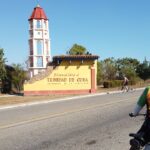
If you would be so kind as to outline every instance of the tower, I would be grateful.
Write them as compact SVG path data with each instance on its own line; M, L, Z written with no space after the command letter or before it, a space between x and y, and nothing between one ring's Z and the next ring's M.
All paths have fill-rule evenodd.
M48 18L47 18L45 13L43 9L38 5L34 8L34 9L29 19L28 18L29 24L29 65L30 77L32 77L40 72L45 71L47 63L49 62L51 58L50 50L50 46L49 29L49 25Z

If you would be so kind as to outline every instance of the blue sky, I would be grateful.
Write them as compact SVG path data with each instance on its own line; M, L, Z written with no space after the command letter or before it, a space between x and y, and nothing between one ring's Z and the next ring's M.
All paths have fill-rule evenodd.
M150 61L150 0L39 0L40 5L44 10L49 20L51 43L51 52L52 56L66 54L67 49L71 48L74 43L76 43L85 47L92 53L100 56L99 61L109 57L120 58L127 57L131 57L143 61L145 57ZM22 64L27 60L29 47L28 46L28 20L34 8L37 4L37 0L1 0L0 9L1 13L0 14L1 21L0 22L0 48L4 49L5 56L7 59L7 64L18 63Z

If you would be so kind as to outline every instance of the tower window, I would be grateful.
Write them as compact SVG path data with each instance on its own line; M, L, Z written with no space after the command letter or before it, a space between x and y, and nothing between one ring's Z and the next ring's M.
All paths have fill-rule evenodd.
M37 67L43 67L43 58L41 57L37 57Z
M42 41L41 40L37 40L37 55L42 55Z
M37 28L41 28L41 21L39 20L37 20Z

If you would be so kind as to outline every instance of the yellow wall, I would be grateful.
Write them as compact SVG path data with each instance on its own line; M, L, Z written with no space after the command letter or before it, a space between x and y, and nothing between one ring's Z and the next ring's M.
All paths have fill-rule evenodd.
M24 91L43 91L47 90L51 91L64 90L74 90L91 89L91 67L92 65L97 73L97 61L89 60L84 60L82 64L81 61L72 61L71 63L68 61L63 61L46 77L45 78L38 81L32 83L28 83L24 84ZM95 74L95 78L96 80L96 76ZM93 64L94 62L94 66ZM96 85L95 86L96 88Z

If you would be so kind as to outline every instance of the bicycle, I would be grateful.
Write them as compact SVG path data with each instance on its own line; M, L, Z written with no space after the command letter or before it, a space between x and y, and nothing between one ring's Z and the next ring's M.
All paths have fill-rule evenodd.
M150 150L150 143L147 143L144 138L145 133L143 132L140 132L136 133L130 133L129 136L133 138L131 139L130 140L130 146L131 146L129 150L143 150L141 149L146 150ZM139 114L138 116L143 115L141 116L146 116L146 114ZM132 116L129 114L130 117L134 117L136 116Z
M126 92L134 91L135 90L131 87L126 85L124 87L124 84L121 88L121 90L123 93Z

